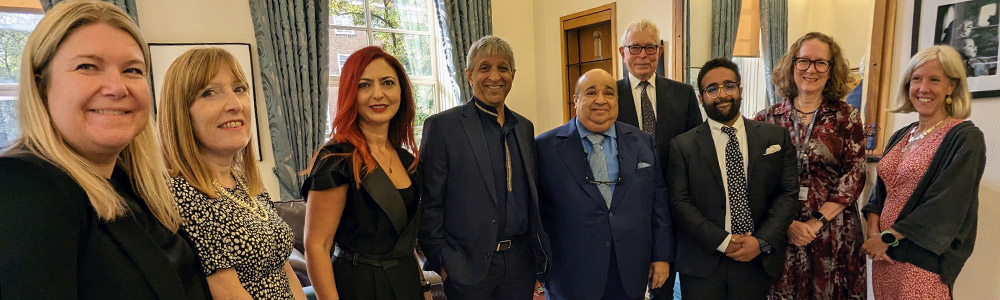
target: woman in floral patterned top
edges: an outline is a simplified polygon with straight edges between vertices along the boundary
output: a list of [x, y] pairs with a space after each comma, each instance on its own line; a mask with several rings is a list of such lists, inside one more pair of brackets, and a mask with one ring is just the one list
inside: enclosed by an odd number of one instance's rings
[[798, 39], [782, 59], [771, 77], [776, 89], [785, 99], [758, 114], [755, 119], [776, 124], [788, 129], [796, 147], [800, 185], [798, 212], [788, 230], [789, 242], [784, 271], [769, 293], [768, 299], [864, 299], [866, 295], [865, 270], [866, 261], [861, 250], [863, 236], [857, 202], [865, 182], [864, 168], [863, 127], [858, 110], [842, 100], [850, 90], [847, 84], [848, 64], [837, 44], [828, 35], [812, 32]]
[[246, 78], [235, 58], [222, 48], [198, 48], [187, 51], [175, 60], [166, 72], [158, 113], [158, 123], [165, 157], [171, 178], [168, 183], [177, 201], [181, 216], [185, 219], [181, 226], [187, 231], [200, 259], [212, 296], [217, 299], [305, 299], [305, 295], [288, 261], [295, 240], [291, 229], [276, 213], [258, 174], [255, 155], [250, 142], [252, 104]]

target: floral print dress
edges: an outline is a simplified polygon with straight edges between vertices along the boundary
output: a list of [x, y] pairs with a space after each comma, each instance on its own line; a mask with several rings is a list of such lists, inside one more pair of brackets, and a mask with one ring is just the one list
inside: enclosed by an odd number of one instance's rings
[[[790, 241], [786, 251], [784, 270], [769, 292], [768, 299], [866, 299], [865, 257], [861, 249], [864, 240], [857, 201], [865, 183], [863, 137], [863, 124], [858, 110], [844, 101], [824, 101], [818, 109], [813, 130], [805, 146], [806, 164], [803, 172], [799, 174], [800, 186], [808, 188], [808, 194], [805, 201], [798, 201], [798, 210], [793, 219], [805, 222], [827, 201], [847, 205], [842, 213], [830, 219], [812, 242], [802, 247], [794, 246]], [[794, 106], [789, 98], [757, 114], [755, 119], [779, 125], [789, 130], [792, 137], [800, 142], [807, 136], [808, 123], [800, 124], [795, 132], [797, 119]]]

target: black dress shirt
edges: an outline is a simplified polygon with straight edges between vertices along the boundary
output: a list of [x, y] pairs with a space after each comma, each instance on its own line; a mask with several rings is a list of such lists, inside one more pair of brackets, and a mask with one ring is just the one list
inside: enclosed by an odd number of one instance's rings
[[[527, 176], [522, 158], [515, 135], [516, 118], [507, 117], [502, 127], [497, 120], [495, 108], [485, 104], [477, 98], [472, 99], [479, 108], [478, 112], [489, 151], [490, 163], [492, 168], [499, 214], [498, 240], [518, 236], [528, 232], [528, 200], [530, 196], [527, 184]], [[508, 184], [507, 151], [509, 151], [510, 159], [510, 191], [508, 191]], [[504, 106], [506, 117], [514, 114]]]

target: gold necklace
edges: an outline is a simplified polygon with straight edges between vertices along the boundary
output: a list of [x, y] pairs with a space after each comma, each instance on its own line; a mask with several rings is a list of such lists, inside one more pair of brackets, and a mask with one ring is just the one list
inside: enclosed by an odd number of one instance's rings
[[925, 136], [935, 129], [947, 119], [947, 118], [941, 120], [932, 126], [923, 131], [917, 135], [915, 135], [917, 129], [918, 129], [919, 125], [912, 128], [909, 133], [909, 137], [906, 145], [903, 147], [902, 152], [906, 152], [908, 150], [912, 148], [911, 146], [914, 142], [922, 140]]
[[236, 177], [236, 185], [234, 189], [238, 191], [243, 191], [243, 193], [246, 197], [247, 201], [242, 200], [231, 193], [217, 181], [213, 181], [213, 185], [217, 193], [220, 194], [221, 198], [227, 199], [243, 207], [249, 211], [254, 215], [263, 221], [267, 221], [269, 217], [264, 207], [256, 200], [249, 196], [249, 192], [244, 181], [241, 177]]

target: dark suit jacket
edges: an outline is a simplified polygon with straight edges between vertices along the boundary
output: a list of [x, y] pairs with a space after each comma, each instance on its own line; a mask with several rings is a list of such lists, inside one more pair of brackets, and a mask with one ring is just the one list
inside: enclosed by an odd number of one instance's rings
[[136, 218], [126, 215], [108, 223], [98, 218], [85, 192], [69, 175], [50, 163], [30, 154], [23, 153], [0, 158], [0, 229], [0, 284], [0, 297], [14, 299], [187, 299], [185, 282], [195, 282], [206, 299], [208, 290], [193, 250], [189, 266], [197, 278], [182, 279], [161, 248]]
[[[694, 90], [690, 85], [661, 77], [656, 75], [656, 113], [657, 117], [655, 143], [661, 166], [667, 166], [669, 154], [669, 141], [678, 135], [696, 127], [703, 121], [700, 107]], [[628, 75], [624, 79], [616, 81], [619, 94], [618, 100], [619, 108], [618, 120], [636, 127], [640, 127], [637, 111], [641, 108], [637, 108], [631, 91], [631, 86]], [[666, 177], [666, 167], [661, 170]]]
[[[482, 125], [473, 100], [465, 104], [431, 116], [425, 121], [420, 153], [420, 171], [424, 179], [423, 199], [424, 211], [418, 241], [427, 258], [425, 269], [439, 272], [443, 266], [449, 279], [465, 285], [481, 282], [485, 276], [496, 247], [498, 211], [495, 191], [499, 188], [494, 183], [493, 173]], [[531, 243], [535, 255], [537, 273], [543, 276], [549, 263], [548, 238], [543, 230], [539, 213], [536, 185], [534, 130], [531, 121], [515, 113], [505, 116], [508, 120], [516, 118], [515, 136], [528, 178], [530, 198], [528, 203], [529, 231], [528, 238], [522, 239]]]
[[553, 261], [546, 285], [549, 299], [600, 299], [607, 279], [612, 244], [615, 248], [617, 262], [626, 292], [631, 297], [642, 297], [645, 291], [651, 261], [672, 261], [674, 249], [672, 224], [666, 196], [667, 191], [661, 175], [654, 150], [652, 137], [633, 126], [620, 122], [616, 123], [619, 163], [619, 176], [622, 180], [615, 188], [609, 210], [596, 185], [587, 182], [585, 178], [593, 178], [574, 118], [564, 125], [542, 134], [536, 140], [538, 149], [539, 193], [543, 221], [552, 243]]
[[[709, 126], [707, 121], [700, 126], [677, 137], [670, 143], [671, 160], [668, 167], [668, 180], [671, 208], [678, 232], [677, 271], [687, 276], [704, 277], [711, 273], [720, 259], [730, 259], [716, 249], [728, 234], [724, 227], [726, 198], [720, 168]], [[760, 263], [769, 275], [776, 277], [782, 272], [787, 237], [786, 232], [797, 206], [798, 181], [795, 151], [787, 130], [776, 125], [745, 119], [748, 164], [747, 169], [748, 199], [754, 227], [753, 235], [769, 243], [773, 248], [771, 254], [762, 253], [750, 263]], [[765, 155], [765, 150], [773, 145], [781, 146], [777, 152]]]

